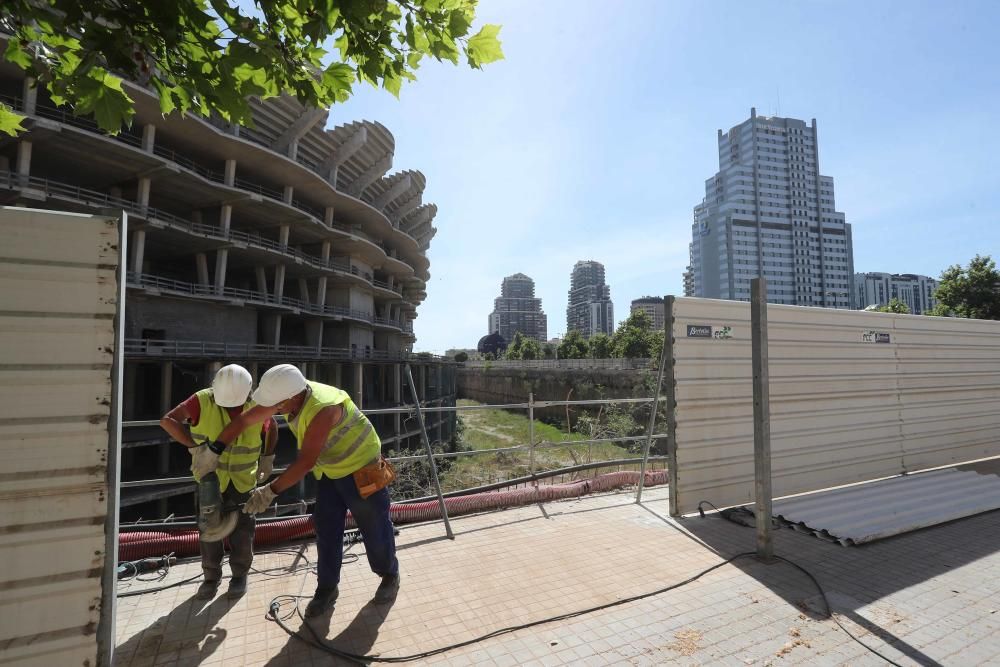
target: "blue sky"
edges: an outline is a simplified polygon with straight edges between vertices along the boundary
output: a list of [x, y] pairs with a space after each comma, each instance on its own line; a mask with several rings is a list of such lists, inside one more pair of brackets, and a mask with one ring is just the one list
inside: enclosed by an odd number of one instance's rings
[[645, 295], [680, 294], [693, 206], [704, 196], [704, 181], [718, 169], [716, 134], [748, 118], [751, 105], [761, 114], [818, 119], [821, 173], [835, 178], [837, 208], [853, 226], [855, 270], [938, 274], [950, 264], [965, 263], [977, 253], [1000, 255], [1000, 7], [1000, 2], [825, 1], [737, 2], [482, 0], [478, 22], [500, 23], [506, 60], [478, 71], [428, 61], [399, 98], [362, 86], [354, 99], [331, 110], [331, 125], [363, 117], [384, 123], [397, 139], [393, 170], [415, 168], [427, 175], [426, 200], [439, 206], [430, 253], [432, 277], [415, 326], [418, 350], [441, 352], [450, 347], [472, 347], [487, 330], [487, 318], [503, 277], [520, 271], [532, 277], [548, 317], [550, 338], [564, 332], [569, 274], [575, 261], [592, 258], [605, 264], [618, 319], [626, 317], [630, 300]]

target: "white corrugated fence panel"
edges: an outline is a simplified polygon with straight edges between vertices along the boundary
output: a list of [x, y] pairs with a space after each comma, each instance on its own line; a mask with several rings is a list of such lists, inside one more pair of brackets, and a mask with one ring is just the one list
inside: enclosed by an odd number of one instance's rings
[[[1000, 425], [1000, 323], [789, 306], [768, 305], [772, 485], [775, 498], [1000, 454], [1000, 443], [993, 433]], [[754, 482], [750, 303], [678, 297], [671, 308], [675, 445], [671, 464], [673, 513], [693, 513], [702, 499], [723, 506], [752, 503]]]
[[106, 552], [106, 521], [109, 505], [108, 464], [113, 395], [112, 371], [116, 352], [115, 314], [120, 306], [117, 279], [120, 219], [5, 207], [0, 209], [0, 380], [0, 442], [5, 468], [0, 477], [0, 616], [0, 662], [33, 665], [98, 665], [98, 628], [109, 596], [102, 589]]

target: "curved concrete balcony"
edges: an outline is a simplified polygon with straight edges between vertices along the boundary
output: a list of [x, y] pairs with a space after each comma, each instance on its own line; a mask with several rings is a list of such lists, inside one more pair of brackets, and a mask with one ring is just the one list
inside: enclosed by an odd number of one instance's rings
[[[161, 158], [210, 184], [233, 193], [251, 193], [255, 201], [280, 208], [301, 215], [314, 226], [314, 233], [328, 232], [332, 229], [323, 222], [324, 214], [298, 199], [285, 200], [283, 192], [242, 178], [235, 178], [233, 185], [227, 185], [224, 173], [209, 168], [175, 151], [154, 142], [151, 152], [143, 150], [141, 138], [127, 131], [114, 135], [104, 134], [93, 120], [85, 117], [78, 117], [67, 111], [38, 102], [33, 115], [99, 136], [106, 142], [123, 144], [134, 150], [133, 157], [146, 157], [151, 155]], [[420, 249], [418, 240], [394, 227], [385, 215], [361, 200], [335, 190], [324, 182], [326, 188], [369, 209], [378, 216], [377, 237], [393, 237], [411, 247], [406, 254], [411, 263], [390, 257], [383, 243], [378, 243], [352, 235], [356, 242], [368, 244], [366, 261], [373, 264], [386, 263], [403, 276], [409, 276], [417, 272], [428, 275], [429, 261]], [[240, 141], [240, 138], [227, 134], [210, 123], [202, 122], [205, 126], [228, 141]], [[267, 159], [281, 158], [306, 170], [309, 166], [292, 160], [269, 149]], [[3, 97], [4, 102], [19, 110], [24, 111], [20, 98]], [[344, 227], [334, 225], [333, 231], [350, 234]]]
[[103, 210], [111, 208], [124, 210], [138, 218], [147, 220], [153, 227], [162, 229], [167, 228], [180, 232], [265, 251], [348, 279], [360, 285], [370, 287], [377, 296], [388, 299], [404, 299], [402, 286], [391, 287], [384, 281], [373, 279], [347, 260], [331, 258], [325, 262], [321, 258], [287, 246], [259, 235], [238, 230], [224, 230], [219, 227], [192, 222], [153, 207], [142, 207], [132, 201], [112, 197], [99, 192], [35, 177], [23, 178], [9, 172], [0, 172], [0, 188], [25, 191], [46, 198], [54, 198], [75, 203], [84, 208]]
[[[298, 191], [308, 192], [315, 199], [326, 203], [342, 213], [346, 211], [377, 237], [390, 239], [403, 244], [408, 259], [416, 270], [425, 273], [429, 267], [429, 261], [421, 250], [417, 240], [395, 227], [385, 214], [361, 199], [337, 189], [326, 180], [319, 165], [305, 158], [293, 159], [271, 148], [260, 134], [241, 126], [239, 137], [205, 119], [195, 116], [180, 117], [174, 114], [163, 117], [159, 110], [159, 103], [152, 92], [132, 84], [126, 83], [130, 91], [135, 91], [136, 117], [142, 124], [153, 124], [174, 136], [182, 136], [190, 142], [197, 142], [206, 151], [214, 150], [213, 141], [206, 137], [200, 141], [199, 134], [210, 133], [216, 143], [220, 137], [227, 143], [226, 151], [219, 151], [219, 160], [230, 158], [253, 165], [255, 171], [265, 174], [270, 180], [292, 186]], [[193, 120], [198, 126], [186, 125]]]
[[155, 340], [136, 338], [126, 338], [124, 348], [125, 358], [138, 359], [172, 359], [176, 358], [199, 359], [208, 361], [229, 360], [272, 360], [276, 361], [303, 360], [330, 361], [405, 361], [419, 358], [412, 353], [381, 350], [363, 350], [331, 347], [251, 344], [212, 341], [170, 340]]
[[[320, 305], [289, 297], [274, 295], [253, 290], [197, 284], [146, 274], [126, 272], [126, 287], [133, 289], [140, 289], [150, 294], [188, 297], [206, 300], [229, 302], [233, 305], [252, 305], [285, 311], [295, 314], [313, 315], [338, 320], [351, 320], [369, 325], [376, 325], [376, 318], [369, 312], [340, 306]], [[379, 326], [401, 330], [403, 325], [400, 321], [380, 318]]]
[[321, 305], [294, 298], [274, 295], [254, 290], [190, 283], [148, 274], [126, 272], [126, 286], [133, 289], [141, 289], [153, 295], [168, 295], [190, 297], [215, 301], [227, 301], [235, 305], [242, 305], [246, 304], [288, 311], [293, 314], [313, 315], [338, 320], [351, 320], [378, 327], [403, 332], [404, 323], [399, 320], [376, 316], [369, 312], [341, 306]]

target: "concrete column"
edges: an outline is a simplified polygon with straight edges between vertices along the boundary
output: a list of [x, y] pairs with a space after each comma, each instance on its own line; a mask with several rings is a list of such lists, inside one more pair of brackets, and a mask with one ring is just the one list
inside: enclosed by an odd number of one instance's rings
[[290, 233], [290, 225], [285, 224], [279, 227], [279, 244], [283, 249], [287, 249]]
[[161, 362], [160, 404], [160, 414], [165, 414], [173, 407], [172, 396], [172, 378], [173, 362]]
[[225, 286], [228, 255], [228, 249], [221, 249], [216, 252], [215, 273], [215, 280], [214, 284], [217, 292], [221, 292]]
[[354, 401], [358, 408], [363, 410], [364, 384], [364, 363], [354, 363]]
[[220, 213], [219, 227], [223, 231], [224, 235], [228, 236], [231, 223], [232, 205], [225, 204], [221, 206]]
[[32, 142], [27, 140], [22, 140], [18, 142], [17, 155], [17, 173], [22, 183], [27, 181], [30, 175], [30, 171], [32, 148]]
[[[329, 206], [325, 208], [324, 217], [324, 222], [327, 227], [332, 227], [334, 223], [334, 207], [329, 207]], [[330, 242], [325, 242], [323, 243], [327, 244]]]
[[196, 264], [197, 276], [199, 284], [203, 286], [208, 286], [210, 282], [207, 257], [206, 253], [201, 252], [196, 254]]
[[300, 298], [309, 304], [312, 304], [312, 300], [310, 297], [308, 286], [308, 281], [304, 278], [299, 278], [298, 282], [300, 294]]
[[255, 387], [260, 377], [259, 366], [259, 362], [253, 362], [247, 365], [247, 369], [250, 373], [253, 380]]
[[283, 190], [283, 199], [284, 203], [291, 205], [293, 201], [294, 197], [294, 188], [291, 186], [285, 186]]
[[333, 382], [334, 386], [341, 387], [343, 386], [343, 382], [342, 363], [334, 363], [333, 366]]
[[278, 265], [275, 270], [274, 289], [274, 297], [279, 301], [283, 298], [284, 282], [286, 269], [284, 265]]
[[151, 179], [148, 177], [142, 177], [138, 179], [137, 192], [137, 202], [139, 205], [141, 210], [145, 211], [148, 208], [151, 184]]
[[[401, 364], [397, 363], [392, 365], [392, 370], [391, 374], [392, 382], [392, 400], [394, 405], [398, 407], [402, 404], [402, 368]], [[394, 434], [398, 441], [401, 431], [402, 416], [398, 413], [394, 415], [393, 423], [394, 429]]]
[[421, 401], [425, 402], [427, 398], [427, 369], [425, 365], [420, 365], [418, 371], [419, 378], [418, 383], [418, 390]]
[[[317, 293], [316, 302], [319, 307], [325, 307], [326, 303], [328, 276], [323, 276], [318, 279], [317, 286]], [[321, 246], [321, 258], [325, 266], [328, 265], [331, 251], [331, 241], [324, 241]]]
[[142, 140], [142, 149], [150, 154], [154, 152], [156, 125], [148, 124], [143, 127]]
[[291, 141], [288, 147], [288, 156], [292, 161], [297, 159], [298, 139]]
[[272, 340], [271, 344], [276, 345], [274, 346], [280, 345], [281, 335], [281, 330], [282, 316], [279, 314], [273, 316]]
[[36, 79], [27, 76], [24, 81], [22, 91], [23, 102], [24, 104], [23, 110], [26, 115], [34, 115], [36, 110], [37, 98], [37, 94]]
[[257, 291], [263, 294], [268, 294], [267, 282], [265, 268], [260, 266], [255, 267], [255, 272], [257, 284]]
[[206, 380], [206, 385], [210, 382], [222, 367], [222, 363], [218, 361], [214, 362], [210, 362], [207, 367], [206, 371], [207, 375]]
[[321, 308], [325, 307], [327, 291], [327, 277], [323, 276], [318, 279], [316, 297], [316, 305]]
[[236, 161], [228, 158], [225, 162], [224, 171], [224, 184], [231, 187], [235, 185], [236, 169]]
[[135, 273], [143, 273], [142, 268], [144, 260], [144, 249], [146, 233], [143, 229], [134, 230], [130, 242], [129, 241], [131, 256], [131, 270]]

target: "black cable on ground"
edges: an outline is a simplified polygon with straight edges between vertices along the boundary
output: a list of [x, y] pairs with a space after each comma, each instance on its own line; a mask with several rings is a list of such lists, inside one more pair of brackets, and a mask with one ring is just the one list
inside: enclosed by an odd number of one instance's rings
[[[741, 558], [757, 557], [756, 552], [743, 552], [710, 567], [680, 582], [649, 592], [580, 610], [504, 628], [461, 642], [410, 655], [383, 657], [376, 655], [355, 654], [335, 648], [327, 643], [302, 616], [298, 606], [298, 600], [308, 596], [283, 595], [273, 598], [269, 606], [268, 617], [275, 621], [286, 633], [308, 645], [334, 656], [359, 664], [367, 664], [372, 662], [391, 663], [402, 663], [429, 658], [446, 652], [478, 643], [498, 636], [541, 625], [565, 620], [630, 603], [662, 594], [689, 584], [716, 570]], [[835, 615], [824, 590], [817, 579], [805, 568], [784, 557], [774, 556], [776, 560], [790, 565], [803, 573], [812, 581], [824, 602], [827, 617], [833, 620], [853, 640], [870, 652], [896, 667], [901, 666], [863, 642], [849, 631]], [[301, 619], [312, 636], [311, 640], [292, 630], [284, 622], [297, 613]], [[282, 605], [287, 602], [294, 602], [295, 608], [290, 612], [280, 615]]]
[[840, 621], [834, 613], [825, 592], [814, 575], [803, 567], [792, 561], [774, 554], [773, 558], [783, 562], [797, 569], [807, 576], [814, 584], [822, 597], [827, 613], [827, 617], [833, 620], [840, 628], [844, 632], [852, 639], [867, 650], [895, 667], [903, 667], [897, 663], [863, 642], [846, 628]]
[[[880, 653], [875, 649], [866, 644], [848, 630], [840, 621], [834, 613], [831, 605], [822, 587], [816, 577], [803, 567], [788, 559], [778, 555], [772, 557], [799, 570], [809, 578], [818, 590], [823, 600], [826, 610], [827, 618], [832, 619], [840, 628], [846, 634], [865, 649], [894, 666], [900, 667], [900, 665]], [[747, 523], [737, 518], [749, 515], [755, 522], [756, 517], [753, 511], [745, 507], [730, 508], [726, 510], [720, 510], [710, 501], [704, 500], [698, 503], [698, 510], [701, 518], [705, 518], [704, 505], [712, 507], [723, 518], [733, 523], [753, 528], [755, 523]]]
[[626, 604], [658, 595], [691, 583], [711, 572], [741, 558], [756, 555], [750, 551], [729, 558], [678, 583], [649, 592], [592, 607], [518, 625], [502, 628], [472, 639], [423, 652], [405, 656], [382, 657], [375, 655], [362, 655], [343, 651], [327, 644], [308, 623], [304, 623], [313, 637], [312, 641], [295, 632], [283, 622], [290, 616], [279, 616], [283, 600], [295, 600], [296, 607], [295, 611], [298, 612], [297, 596], [278, 596], [271, 601], [268, 616], [290, 635], [311, 646], [335, 656], [360, 664], [366, 664], [372, 662], [395, 663], [403, 663], [428, 658], [448, 651], [478, 643], [494, 637], [553, 622], [561, 621]]
[[[284, 549], [257, 551], [255, 555], [275, 553], [285, 553], [292, 554], [304, 560], [307, 565], [288, 570], [278, 567], [261, 570], [251, 567], [250, 571], [263, 576], [272, 577], [288, 576], [306, 570], [314, 570], [315, 566], [311, 562], [304, 554], [296, 550]], [[161, 586], [145, 588], [140, 590], [120, 592], [115, 596], [121, 598], [135, 596], [162, 591], [192, 583], [202, 578], [204, 574], [200, 573], [189, 578]], [[353, 563], [359, 558], [358, 554], [349, 553], [352, 546], [361, 540], [349, 534], [345, 534], [343, 563]], [[148, 580], [137, 578], [138, 569], [137, 564], [143, 561], [157, 561], [162, 559], [152, 558], [139, 561], [123, 561], [122, 565], [126, 565], [134, 569], [136, 573], [129, 576], [125, 581], [131, 581], [135, 580], [144, 581]], [[149, 580], [160, 581], [166, 577], [169, 572], [170, 567], [168, 563], [157, 578]], [[231, 576], [223, 576], [222, 579], [229, 579]], [[271, 574], [280, 569], [281, 573]], [[162, 557], [166, 559], [170, 557]]]

